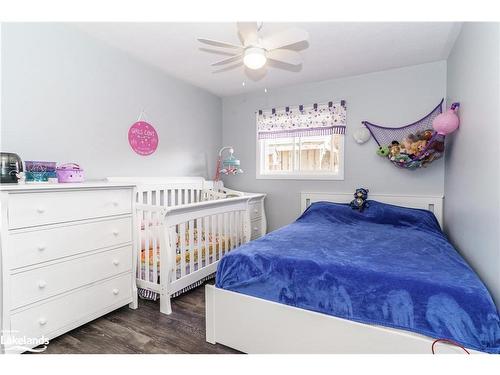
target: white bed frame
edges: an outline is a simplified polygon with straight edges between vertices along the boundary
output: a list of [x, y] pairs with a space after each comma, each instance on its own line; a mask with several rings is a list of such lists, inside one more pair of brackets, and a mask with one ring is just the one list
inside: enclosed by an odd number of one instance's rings
[[[212, 285], [206, 285], [206, 340], [212, 344], [219, 343], [247, 353], [277, 353], [332, 354], [401, 353], [430, 354], [434, 339], [407, 331], [360, 323], [278, 303], [218, 288]], [[427, 209], [433, 211], [441, 226], [443, 221], [443, 197], [435, 196], [411, 196], [371, 194], [368, 198], [386, 203], [413, 208]], [[301, 207], [302, 211], [312, 203], [318, 201], [329, 201], [347, 203], [353, 199], [353, 194], [323, 193], [301, 193]], [[436, 347], [436, 353], [463, 353], [462, 349], [452, 345], [438, 343]], [[470, 349], [470, 353], [480, 353]]]
[[[443, 227], [443, 202], [444, 198], [441, 196], [427, 196], [405, 195], [375, 194], [369, 193], [368, 199], [399, 206], [412, 208], [423, 209], [433, 212], [442, 229]], [[353, 193], [331, 193], [309, 192], [303, 192], [301, 195], [301, 213], [311, 204], [315, 202], [322, 201], [343, 203], [347, 203], [354, 200]]]

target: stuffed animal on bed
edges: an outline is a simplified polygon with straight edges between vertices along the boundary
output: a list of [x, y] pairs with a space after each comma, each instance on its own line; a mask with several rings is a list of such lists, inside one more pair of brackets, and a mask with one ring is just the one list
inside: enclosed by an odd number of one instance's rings
[[369, 190], [364, 188], [357, 188], [354, 194], [354, 198], [356, 198], [350, 202], [350, 206], [352, 209], [356, 209], [361, 212], [362, 211], [369, 206], [368, 201], [367, 203], [368, 194]]

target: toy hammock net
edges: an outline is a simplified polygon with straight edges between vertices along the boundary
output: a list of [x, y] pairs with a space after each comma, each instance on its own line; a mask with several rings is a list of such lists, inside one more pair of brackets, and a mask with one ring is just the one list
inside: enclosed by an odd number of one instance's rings
[[393, 128], [378, 125], [365, 121], [363, 123], [368, 129], [379, 146], [377, 153], [381, 156], [387, 157], [393, 164], [399, 167], [409, 169], [416, 169], [421, 167], [425, 167], [435, 160], [439, 159], [444, 154], [444, 135], [437, 134], [434, 130], [432, 125], [434, 118], [442, 112], [443, 99], [429, 114], [414, 123], [405, 126]]

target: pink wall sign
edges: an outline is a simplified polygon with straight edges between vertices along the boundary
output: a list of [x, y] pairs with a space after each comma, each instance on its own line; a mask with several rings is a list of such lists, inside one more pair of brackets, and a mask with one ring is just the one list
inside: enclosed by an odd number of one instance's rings
[[129, 143], [132, 148], [137, 154], [145, 156], [153, 153], [156, 151], [159, 141], [158, 135], [156, 131], [152, 125], [147, 122], [143, 121], [137, 121], [129, 128], [128, 137]]

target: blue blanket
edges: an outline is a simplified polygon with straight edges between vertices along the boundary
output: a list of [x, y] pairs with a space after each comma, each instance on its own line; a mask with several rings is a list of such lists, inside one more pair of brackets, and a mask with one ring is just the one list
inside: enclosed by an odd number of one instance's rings
[[487, 289], [475, 273], [447, 240], [433, 215], [430, 211], [404, 208], [371, 201], [370, 206], [363, 212], [356, 211], [344, 204], [321, 202], [315, 203], [295, 222], [238, 248], [222, 258], [217, 270], [216, 283], [217, 287], [293, 306], [365, 323], [375, 324], [417, 332], [435, 338], [446, 338], [454, 340], [469, 348], [500, 354], [500, 327], [498, 311]]

